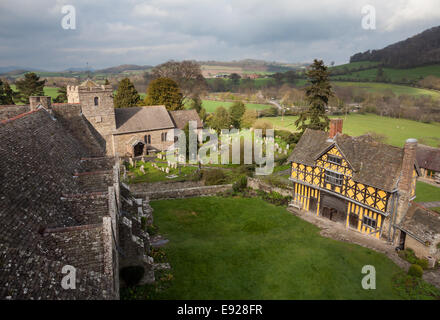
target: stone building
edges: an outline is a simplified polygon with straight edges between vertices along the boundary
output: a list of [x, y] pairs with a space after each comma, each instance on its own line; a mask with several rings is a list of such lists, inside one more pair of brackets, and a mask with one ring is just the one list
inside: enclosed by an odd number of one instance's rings
[[421, 176], [425, 178], [434, 182], [440, 183], [440, 148], [436, 148], [424, 145], [419, 144], [417, 150], [417, 160], [421, 170]]
[[[153, 261], [148, 255], [150, 249], [149, 234], [142, 228], [141, 219], [152, 222], [152, 211], [147, 199], [135, 198], [119, 183], [119, 161], [113, 157], [106, 157], [97, 133], [88, 121], [77, 103], [52, 105], [49, 97], [31, 97], [28, 106], [0, 106], [0, 155], [2, 162], [0, 173], [0, 220], [0, 299], [119, 299], [119, 287], [125, 283], [119, 278], [119, 270], [128, 266], [142, 267], [144, 271], [141, 283], [154, 282]], [[62, 281], [67, 274], [66, 266], [74, 267], [76, 279], [74, 288], [63, 288]]]
[[293, 183], [294, 191], [292, 205], [300, 209], [344, 225], [349, 228], [368, 235], [389, 240], [397, 243], [400, 231], [397, 227], [405, 216], [415, 195], [416, 178], [421, 174], [416, 160], [417, 139], [407, 139], [404, 149], [376, 142], [368, 135], [353, 137], [342, 134], [342, 119], [332, 119], [329, 133], [321, 131], [307, 129], [303, 135], [289, 158], [291, 165], [291, 174], [290, 179]]
[[150, 106], [115, 109], [113, 103], [112, 87], [109, 85], [98, 85], [90, 80], [88, 80], [78, 86], [67, 86], [67, 95], [69, 104], [79, 103], [83, 114], [94, 129], [99, 135], [101, 143], [109, 156], [138, 156], [145, 155], [151, 152], [156, 152], [165, 150], [174, 143], [174, 130], [185, 125], [189, 121], [196, 121], [200, 130], [203, 126], [197, 113], [193, 110], [184, 110], [168, 112], [164, 106]]

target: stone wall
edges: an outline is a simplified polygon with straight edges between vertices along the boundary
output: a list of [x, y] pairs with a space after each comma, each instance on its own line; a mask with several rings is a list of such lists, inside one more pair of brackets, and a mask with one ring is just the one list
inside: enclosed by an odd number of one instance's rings
[[138, 190], [135, 194], [135, 196], [147, 196], [150, 200], [154, 200], [173, 199], [194, 197], [207, 196], [211, 196], [220, 193], [228, 191], [232, 189], [231, 183], [226, 185], [202, 186], [186, 188], [177, 188], [173, 189], [171, 188], [163, 190], [158, 189], [155, 191], [151, 191], [143, 192]]
[[[115, 155], [122, 156], [133, 156], [132, 152], [133, 152], [132, 148], [129, 145], [130, 140], [134, 138], [145, 144], [145, 135], [151, 135], [151, 142], [150, 146], [154, 148], [162, 151], [167, 149], [174, 143], [171, 141], [161, 141], [161, 133], [168, 133], [168, 136], [170, 136], [170, 129], [165, 129], [163, 130], [146, 131], [134, 133], [121, 134], [113, 135], [113, 147], [115, 151]], [[145, 146], [144, 148], [144, 155], [145, 153]]]
[[292, 196], [293, 194], [293, 189], [291, 188], [280, 188], [272, 186], [266, 183], [259, 179], [253, 178], [248, 178], [248, 187], [255, 190], [259, 190], [263, 191], [267, 193], [273, 192], [277, 192], [283, 196]]
[[167, 190], [183, 189], [188, 188], [200, 187], [204, 186], [203, 181], [187, 181], [173, 182], [163, 181], [165, 182], [145, 183], [130, 184], [129, 186], [130, 191], [135, 194], [137, 193], [154, 192], [160, 190], [162, 191]]

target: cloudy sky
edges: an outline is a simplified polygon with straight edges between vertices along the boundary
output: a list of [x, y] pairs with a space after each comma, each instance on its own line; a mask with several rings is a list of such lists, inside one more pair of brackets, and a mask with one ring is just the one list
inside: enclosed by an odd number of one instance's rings
[[[65, 0], [0, 0], [0, 67], [9, 66], [30, 67], [49, 70], [61, 70], [71, 67], [85, 67], [87, 62], [94, 69], [124, 64], [154, 65], [171, 59], [178, 60], [188, 59], [229, 61], [249, 58], [288, 62], [307, 62], [315, 58], [322, 58], [328, 63], [334, 61], [338, 64], [347, 62], [351, 54], [369, 49], [380, 48], [397, 41], [405, 39], [426, 29], [440, 24], [440, 8], [438, 0], [217, 0]], [[362, 8], [366, 5], [373, 5], [376, 11], [376, 30], [366, 30], [362, 28]], [[61, 9], [66, 5], [73, 5], [76, 11], [76, 29], [63, 30], [61, 22], [64, 16]]]

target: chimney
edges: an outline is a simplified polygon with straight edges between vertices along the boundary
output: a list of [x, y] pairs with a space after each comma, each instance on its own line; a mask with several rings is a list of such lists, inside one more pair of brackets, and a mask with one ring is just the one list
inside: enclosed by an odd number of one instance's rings
[[343, 120], [344, 119], [335, 118], [337, 119], [330, 119], [330, 123], [329, 138], [332, 139], [339, 133], [342, 134]]
[[399, 184], [399, 189], [405, 193], [409, 196], [411, 192], [412, 185], [413, 179], [413, 172], [416, 159], [416, 155], [417, 147], [418, 143], [416, 139], [411, 138], [407, 140], [404, 147], [404, 151], [402, 164], [401, 175], [401, 180]]
[[29, 97], [30, 107], [30, 111], [33, 111], [37, 109], [40, 105], [44, 107], [47, 111], [51, 110], [51, 97], [47, 96], [31, 96]]

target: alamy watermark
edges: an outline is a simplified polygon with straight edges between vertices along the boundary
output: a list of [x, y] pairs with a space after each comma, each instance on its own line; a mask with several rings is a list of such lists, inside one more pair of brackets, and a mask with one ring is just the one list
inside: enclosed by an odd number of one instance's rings
[[76, 10], [74, 6], [70, 5], [64, 5], [61, 9], [61, 13], [66, 15], [62, 17], [61, 24], [61, 25], [63, 29], [67, 30], [72, 29], [70, 30], [75, 30], [76, 28]]
[[376, 288], [376, 271], [374, 266], [370, 265], [364, 265], [362, 269], [362, 274], [366, 274], [363, 278], [361, 284], [362, 284], [362, 288], [366, 290], [375, 290]]
[[363, 16], [361, 22], [361, 27], [365, 30], [376, 30], [376, 10], [374, 6], [370, 5], [366, 5], [361, 8], [361, 13]]
[[66, 290], [72, 289], [72, 290], [76, 289], [76, 268], [70, 265], [66, 265], [61, 269], [62, 274], [66, 274], [62, 279], [61, 284], [62, 288]]

